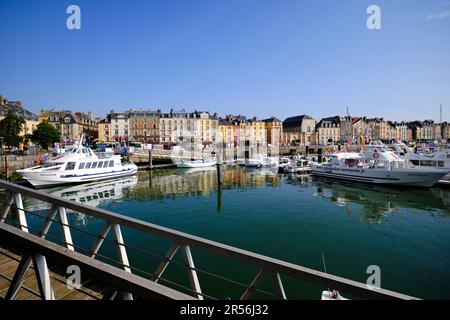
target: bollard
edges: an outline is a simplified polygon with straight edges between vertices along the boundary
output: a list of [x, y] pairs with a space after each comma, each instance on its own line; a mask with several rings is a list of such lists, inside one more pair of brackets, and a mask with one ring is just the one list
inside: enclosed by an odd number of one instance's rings
[[5, 155], [5, 177], [6, 175], [5, 179], [7, 182], [8, 178], [8, 164], [7, 155]]
[[152, 151], [150, 148], [149, 153], [149, 170], [152, 170], [153, 166], [152, 161]]

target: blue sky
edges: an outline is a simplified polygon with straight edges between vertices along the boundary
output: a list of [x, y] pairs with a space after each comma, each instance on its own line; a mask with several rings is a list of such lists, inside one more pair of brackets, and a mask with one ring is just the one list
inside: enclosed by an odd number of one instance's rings
[[[273, 0], [160, 0], [109, 0], [52, 0], [30, 1], [0, 0], [0, 39], [2, 46], [0, 53], [0, 93], [10, 99], [19, 99], [30, 111], [39, 112], [41, 108], [54, 107], [93, 112], [102, 117], [109, 109], [124, 110], [130, 108], [179, 108], [207, 110], [221, 114], [238, 113], [262, 118], [274, 115], [283, 120], [287, 115], [308, 114], [316, 118], [344, 113], [347, 105], [352, 115], [382, 116], [392, 120], [439, 119], [439, 104], [444, 105], [444, 120], [450, 121], [450, 0]], [[66, 9], [72, 3], [81, 7], [81, 30], [67, 30], [66, 25]], [[381, 7], [382, 30], [368, 30], [366, 9], [372, 3]]]

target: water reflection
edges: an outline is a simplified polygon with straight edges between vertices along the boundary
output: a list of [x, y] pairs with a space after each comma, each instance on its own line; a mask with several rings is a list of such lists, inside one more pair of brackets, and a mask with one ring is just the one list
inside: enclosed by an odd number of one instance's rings
[[450, 205], [450, 195], [446, 190], [438, 189], [414, 189], [396, 188], [358, 184], [339, 182], [313, 178], [310, 184], [315, 188], [314, 195], [330, 201], [336, 205], [345, 209], [346, 214], [350, 215], [355, 214], [359, 214], [361, 221], [372, 222], [378, 222], [391, 214], [399, 213], [402, 209], [406, 209], [408, 212], [415, 213], [419, 210], [426, 211], [444, 216], [450, 216], [449, 203]]
[[[130, 177], [104, 181], [105, 182], [96, 182], [84, 184], [66, 186], [62, 186], [55, 188], [47, 189], [43, 189], [45, 192], [57, 197], [83, 204], [96, 207], [101, 205], [109, 201], [119, 200], [128, 197], [129, 191], [138, 183], [138, 178], [134, 176], [135, 177]], [[42, 212], [42, 211], [50, 208], [49, 204], [33, 198], [25, 197], [24, 202], [25, 210]], [[86, 225], [87, 223], [85, 215], [80, 213], [74, 213], [77, 220], [76, 225]], [[70, 209], [68, 212], [72, 212]]]
[[[284, 175], [278, 174], [277, 169], [271, 168], [250, 169], [241, 167], [227, 168], [223, 171], [223, 184], [218, 188], [217, 183], [217, 172], [215, 167], [210, 168], [171, 169], [143, 172], [139, 172], [136, 177], [131, 177], [97, 183], [61, 187], [44, 190], [52, 195], [92, 206], [102, 206], [114, 211], [112, 207], [117, 201], [123, 202], [144, 201], [210, 196], [215, 195], [217, 199], [217, 210], [222, 211], [222, 197], [224, 192], [231, 189], [245, 190], [259, 188], [280, 187], [273, 195], [273, 201], [277, 201], [277, 191], [285, 195], [292, 194], [291, 199], [280, 204], [280, 210], [285, 206], [287, 211], [298, 205], [297, 191], [302, 190], [312, 195], [305, 205], [315, 208], [314, 202], [318, 198], [327, 200], [344, 209], [345, 214], [349, 215], [358, 214], [361, 220], [367, 222], [378, 222], [389, 215], [399, 213], [403, 208], [413, 213], [422, 210], [441, 215], [450, 216], [450, 191], [440, 189], [401, 189], [377, 186], [363, 185], [312, 178], [308, 175], [298, 175], [294, 174]], [[27, 198], [23, 201], [27, 209], [32, 210], [47, 209], [47, 205], [32, 199]]]

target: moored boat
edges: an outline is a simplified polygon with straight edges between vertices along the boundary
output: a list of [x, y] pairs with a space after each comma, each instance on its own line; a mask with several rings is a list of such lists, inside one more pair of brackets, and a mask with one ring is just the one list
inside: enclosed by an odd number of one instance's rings
[[215, 166], [217, 163], [216, 159], [210, 158], [212, 159], [205, 159], [185, 160], [179, 160], [174, 162], [177, 166], [179, 168], [195, 168], [208, 167]]
[[42, 165], [37, 166], [16, 171], [21, 175], [21, 177], [37, 188], [42, 187], [48, 187], [57, 185], [89, 182], [117, 178], [136, 174], [137, 170], [137, 166], [133, 163], [125, 163], [120, 155], [102, 154], [96, 154], [89, 148], [82, 145], [83, 136], [79, 144], [73, 148], [67, 149], [65, 153], [50, 159]]
[[397, 156], [394, 152], [388, 149], [384, 144], [376, 144], [367, 145], [363, 153], [347, 152], [332, 154], [329, 161], [324, 163], [313, 163], [312, 170], [313, 175], [336, 179], [347, 180], [366, 183], [398, 185], [420, 187], [431, 187], [450, 172], [448, 169], [443, 169], [420, 167], [416, 167], [410, 162]]

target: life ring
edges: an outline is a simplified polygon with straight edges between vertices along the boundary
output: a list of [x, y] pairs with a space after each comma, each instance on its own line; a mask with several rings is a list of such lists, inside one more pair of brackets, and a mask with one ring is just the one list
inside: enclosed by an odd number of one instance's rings
[[374, 152], [373, 155], [374, 158], [377, 159], [379, 158], [379, 153], [378, 152]]

